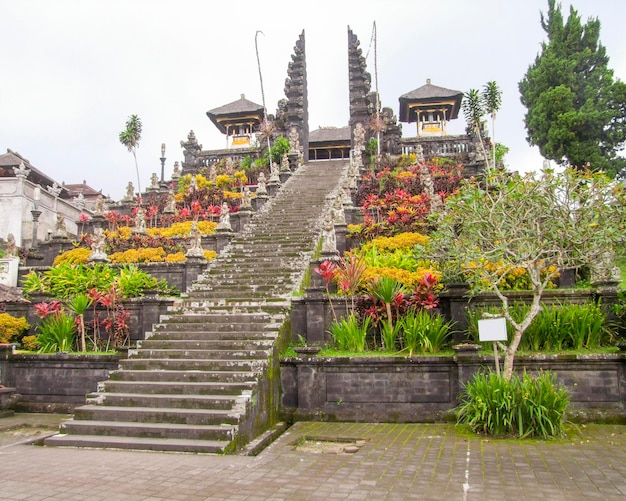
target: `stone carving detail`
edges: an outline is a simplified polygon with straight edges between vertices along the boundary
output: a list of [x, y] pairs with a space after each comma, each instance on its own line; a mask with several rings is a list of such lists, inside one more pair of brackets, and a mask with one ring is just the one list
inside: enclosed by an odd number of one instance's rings
[[199, 257], [204, 258], [204, 252], [202, 246], [201, 238], [201, 234], [197, 226], [197, 222], [198, 221], [194, 220], [189, 234], [190, 246], [186, 253], [186, 257]]
[[271, 166], [269, 183], [272, 184], [276, 184], [280, 185], [281, 183], [279, 175], [279, 167], [277, 163], [272, 161]]
[[[365, 124], [370, 123], [375, 111], [375, 102], [372, 101], [370, 90], [371, 84], [371, 76], [366, 70], [366, 60], [362, 53], [359, 40], [349, 27], [348, 30], [348, 54], [349, 102], [350, 116], [349, 123], [352, 132], [351, 136], [354, 137], [354, 128], [358, 123]], [[352, 149], [356, 148], [353, 141]]]
[[63, 215], [57, 212], [56, 218], [55, 229], [54, 237], [61, 238], [66, 238], [68, 234], [67, 229]]
[[181, 174], [179, 162], [175, 160], [174, 164], [172, 176], [172, 179], [175, 180], [179, 178], [180, 178]]
[[220, 219], [216, 229], [219, 230], [227, 230], [225, 231], [232, 230], [230, 220], [230, 210], [228, 204], [225, 202], [222, 203], [220, 214]]
[[168, 193], [167, 200], [164, 208], [164, 212], [167, 213], [175, 213], [176, 211], [176, 204], [173, 190], [170, 189]]
[[242, 210], [249, 210], [252, 208], [251, 199], [251, 195], [249, 187], [247, 185], [243, 188], [240, 206], [241, 211]]
[[183, 152], [184, 160], [182, 164], [182, 173], [195, 172], [199, 169], [198, 161], [198, 157], [202, 149], [202, 145], [198, 144], [194, 131], [192, 130], [188, 133], [187, 141], [182, 141], [180, 142]]
[[145, 212], [142, 206], [139, 206], [135, 215], [135, 220], [133, 229], [133, 233], [146, 234], [146, 229]]
[[258, 176], [257, 183], [256, 195], [267, 196], [268, 194], [266, 184], [266, 178], [264, 172], [260, 172]]
[[[284, 88], [286, 103], [281, 100], [276, 115], [277, 121], [282, 124], [282, 130], [277, 131], [285, 136], [289, 135], [291, 150], [301, 152], [305, 160], [308, 160], [308, 139], [309, 135], [308, 116], [308, 97], [304, 30], [302, 31], [294, 47], [294, 52], [291, 57], [292, 61], [288, 63], [287, 77]], [[292, 145], [292, 141], [297, 142], [298, 146]]]
[[47, 187], [47, 190], [52, 196], [57, 197], [59, 196], [62, 190], [62, 187], [57, 184], [59, 183], [54, 182], [53, 185]]
[[102, 216], [104, 213], [105, 208], [104, 207], [104, 197], [100, 194], [99, 194], [96, 200], [94, 207], [94, 215], [97, 216]]
[[7, 236], [7, 240], [5, 248], [5, 255], [8, 257], [14, 257], [18, 255], [18, 251], [15, 239], [13, 233], [9, 233]]
[[13, 169], [14, 173], [17, 178], [27, 178], [31, 171], [25, 167], [25, 166], [24, 162], [21, 162], [19, 166], [20, 167], [13, 167]]
[[149, 188], [151, 190], [158, 190], [159, 188], [159, 179], [157, 174], [156, 173], [152, 173], [151, 178], [151, 184]]
[[103, 229], [101, 227], [97, 227], [94, 229], [94, 233], [91, 246], [92, 251], [88, 258], [88, 261], [108, 261], [108, 257], [105, 251], [105, 237]]
[[335, 197], [332, 209], [332, 217], [334, 224], [338, 225], [342, 225], [346, 224], [344, 208], [342, 197], [338, 196]]
[[135, 195], [133, 183], [129, 181], [126, 188], [126, 193], [124, 199], [124, 200], [129, 201], [133, 199]]
[[322, 254], [337, 254], [337, 246], [336, 237], [333, 219], [331, 212], [327, 212], [322, 225]]
[[84, 196], [82, 192], [79, 192], [77, 196], [73, 198], [72, 202], [74, 206], [80, 210], [83, 210], [85, 207], [85, 201]]

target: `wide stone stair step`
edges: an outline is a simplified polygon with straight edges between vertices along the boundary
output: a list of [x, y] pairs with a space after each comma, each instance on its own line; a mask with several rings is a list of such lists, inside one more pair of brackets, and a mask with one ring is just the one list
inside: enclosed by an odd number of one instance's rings
[[243, 359], [180, 359], [150, 359], [130, 358], [119, 361], [120, 369], [129, 370], [184, 370], [191, 371], [195, 370], [210, 371], [241, 371], [258, 372], [264, 368], [267, 363], [266, 359], [259, 360]]
[[[103, 434], [91, 435], [61, 434], [44, 439], [44, 445], [49, 446], [76, 447], [118, 449], [175, 452], [222, 454], [229, 448], [232, 440], [215, 441], [211, 440], [201, 440], [190, 438], [144, 438], [121, 436], [107, 436]], [[135, 425], [141, 427], [141, 423]]]
[[75, 408], [74, 413], [74, 420], [81, 420], [119, 422], [187, 424], [198, 425], [218, 425], [223, 424], [238, 425], [242, 412], [229, 409], [179, 409], [135, 406], [131, 407], [88, 404]]
[[178, 395], [172, 394], [158, 394], [124, 393], [95, 392], [87, 395], [87, 401], [106, 406], [136, 406], [148, 408], [180, 409], [219, 410], [232, 410], [238, 402], [242, 395], [207, 395], [185, 394]]
[[228, 347], [217, 347], [213, 349], [147, 349], [142, 347], [137, 353], [133, 355], [129, 358], [133, 360], [150, 359], [161, 359], [176, 360], [180, 359], [193, 360], [237, 360], [260, 359], [265, 359], [271, 354], [271, 350], [251, 349], [246, 350], [244, 349], [238, 350]]
[[108, 380], [102, 384], [105, 393], [143, 393], [151, 395], [156, 394], [167, 395], [165, 394], [186, 395], [240, 395], [245, 391], [250, 391], [256, 387], [256, 381], [231, 382], [221, 381], [194, 382], [186, 381], [171, 381], [132, 381]]
[[260, 327], [258, 331], [251, 330], [245, 331], [230, 330], [208, 331], [204, 331], [199, 328], [194, 329], [194, 324], [189, 324], [188, 328], [182, 327], [166, 331], [160, 331], [156, 333], [148, 333], [147, 339], [152, 340], [189, 340], [198, 341], [221, 340], [233, 340], [238, 341], [247, 340], [252, 341], [256, 340], [260, 341], [269, 340], [274, 341], [278, 335], [278, 330], [270, 330]]
[[237, 371], [233, 370], [225, 371], [220, 371], [214, 370], [210, 371], [192, 370], [194, 371], [180, 370], [155, 371], [151, 370], [118, 370], [110, 372], [109, 381], [123, 381], [144, 383], [155, 382], [165, 382], [183, 385], [201, 383], [214, 383], [233, 384], [252, 383], [256, 384], [256, 376], [255, 372], [249, 371]]
[[226, 340], [218, 339], [193, 340], [187, 339], [168, 339], [170, 338], [160, 339], [151, 338], [137, 343], [142, 350], [164, 349], [185, 350], [270, 350], [273, 346], [273, 340], [230, 339]]
[[61, 425], [61, 432], [82, 435], [96, 435], [146, 438], [157, 438], [205, 440], [228, 443], [232, 439], [235, 429], [234, 425], [196, 425], [165, 423], [112, 422], [108, 421], [86, 421], [68, 420]]

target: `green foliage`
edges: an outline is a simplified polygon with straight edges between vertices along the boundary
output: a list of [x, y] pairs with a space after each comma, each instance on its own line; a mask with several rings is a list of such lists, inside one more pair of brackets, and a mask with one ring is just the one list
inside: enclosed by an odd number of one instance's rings
[[43, 353], [69, 352], [73, 349], [75, 340], [76, 328], [74, 317], [62, 311], [60, 311], [42, 319], [37, 328], [38, 333], [37, 340], [40, 347], [38, 352]]
[[548, 11], [546, 15], [541, 14], [541, 24], [549, 40], [542, 43], [541, 51], [519, 84], [522, 102], [528, 109], [525, 118], [528, 143], [539, 146], [542, 155], [563, 165], [572, 165], [582, 169], [588, 163], [593, 170], [602, 170], [614, 177], [626, 168], [626, 160], [618, 155], [626, 140], [626, 84], [620, 81], [614, 81], [613, 72], [608, 66], [609, 60], [605, 48], [600, 42], [600, 20], [591, 17], [585, 25], [573, 6], [565, 23], [560, 6], [555, 0], [548, 0]]
[[53, 267], [42, 273], [30, 272], [23, 281], [22, 285], [24, 293], [44, 292], [58, 299], [66, 299], [88, 294], [92, 289], [102, 292], [108, 291], [116, 283], [123, 298], [141, 297], [145, 290], [155, 290], [165, 295], [175, 295], [179, 293], [175, 287], [169, 286], [165, 280], [159, 281], [135, 266], [130, 265], [117, 269], [102, 263], [92, 265], [79, 264], [75, 265], [65, 264]]
[[486, 374], [479, 373], [466, 385], [461, 396], [461, 402], [457, 409], [457, 423], [467, 425], [475, 432], [491, 435], [511, 435], [523, 438], [528, 437], [539, 437], [546, 438], [558, 436], [563, 433], [564, 417], [569, 401], [569, 397], [565, 389], [557, 387], [555, 377], [547, 371], [536, 376], [532, 376], [525, 372], [521, 378], [515, 374], [508, 380], [491, 372]]
[[452, 332], [453, 322], [447, 322], [442, 315], [426, 310], [415, 311], [410, 309], [398, 322], [401, 332], [401, 340], [402, 348], [409, 351], [409, 357], [413, 355], [413, 352], [422, 352], [431, 353], [438, 352], [446, 346]]
[[367, 332], [370, 324], [370, 317], [365, 317], [362, 322], [356, 315], [352, 313], [346, 318], [344, 318], [337, 322], [333, 322], [330, 327], [330, 333], [333, 338], [335, 347], [340, 350], [355, 352], [365, 352]]
[[389, 322], [381, 324], [380, 329], [384, 349], [388, 352], [396, 352], [398, 348], [397, 344], [401, 329], [400, 323]]
[[27, 331], [30, 327], [25, 317], [14, 317], [13, 315], [6, 313], [0, 313], [0, 343], [11, 343], [17, 341], [20, 335]]
[[[532, 321], [526, 330], [519, 346], [520, 350], [535, 352], [545, 351], [556, 352], [571, 349], [575, 350], [590, 349], [596, 349], [609, 343], [613, 337], [613, 329], [600, 305], [594, 303], [574, 304], [567, 303], [543, 306], [541, 310]], [[482, 318], [484, 313], [493, 314], [502, 313], [501, 309], [495, 308], [480, 308], [469, 310], [467, 315], [468, 323], [468, 337], [476, 342], [479, 342], [478, 327], [478, 320]], [[512, 317], [520, 323], [528, 313], [530, 306], [520, 303], [514, 303], [510, 308]], [[509, 341], [513, 336], [515, 328], [507, 321], [507, 330]]]

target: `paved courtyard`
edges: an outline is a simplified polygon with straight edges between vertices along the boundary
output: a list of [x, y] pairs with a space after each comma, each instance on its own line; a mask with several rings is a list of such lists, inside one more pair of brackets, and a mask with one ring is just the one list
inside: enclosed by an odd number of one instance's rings
[[626, 425], [589, 425], [571, 429], [567, 438], [551, 441], [492, 440], [462, 432], [451, 424], [429, 424], [297, 423], [258, 456], [221, 456], [43, 447], [32, 445], [27, 442], [55, 428], [58, 417], [41, 424], [41, 417], [18, 416], [0, 421], [0, 430], [21, 420], [30, 426], [0, 432], [0, 500], [153, 500], [402, 500], [409, 499], [432, 500], [622, 500], [626, 498]]

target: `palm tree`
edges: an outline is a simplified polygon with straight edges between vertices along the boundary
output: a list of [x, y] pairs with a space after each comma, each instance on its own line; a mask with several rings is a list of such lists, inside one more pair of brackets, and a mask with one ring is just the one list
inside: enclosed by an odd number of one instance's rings
[[495, 169], [496, 163], [496, 152], [495, 129], [495, 120], [497, 111], [499, 111], [502, 100], [502, 92], [495, 81], [491, 81], [486, 83], [483, 88], [482, 98], [485, 111], [490, 115], [492, 124], [491, 131], [493, 146], [493, 166]]
[[135, 162], [139, 195], [141, 197], [140, 179], [137, 161], [136, 152], [140, 138], [141, 140], [142, 124], [140, 118], [136, 115], [131, 115], [125, 124], [126, 128], [119, 135], [119, 140], [133, 155]]
[[485, 113], [483, 106], [483, 99], [480, 92], [476, 89], [470, 89], [463, 97], [462, 106], [468, 130], [475, 134], [484, 156], [487, 167], [489, 169], [489, 159], [486, 151], [481, 132], [482, 118]]

